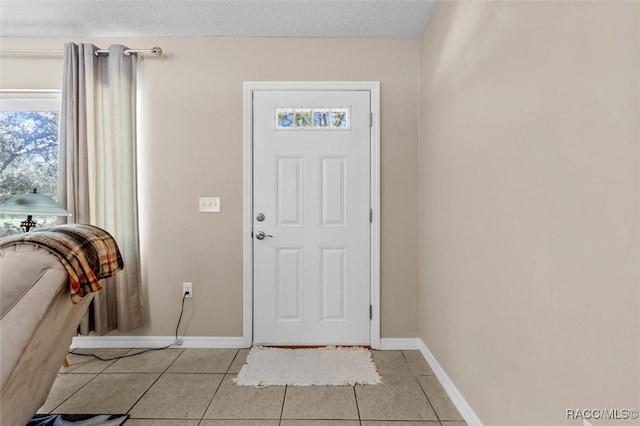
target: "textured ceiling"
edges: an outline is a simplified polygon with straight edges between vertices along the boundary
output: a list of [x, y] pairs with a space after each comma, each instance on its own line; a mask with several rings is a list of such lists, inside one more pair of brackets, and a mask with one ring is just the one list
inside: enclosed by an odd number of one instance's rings
[[0, 36], [27, 37], [108, 36], [170, 36], [183, 37], [198, 36], [273, 37], [349, 37], [414, 38], [420, 35], [437, 0], [0, 0]]

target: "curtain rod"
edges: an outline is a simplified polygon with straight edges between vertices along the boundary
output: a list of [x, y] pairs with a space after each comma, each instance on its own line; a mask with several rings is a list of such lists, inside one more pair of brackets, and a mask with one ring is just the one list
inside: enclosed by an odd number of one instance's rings
[[[42, 54], [61, 55], [65, 52], [62, 50], [38, 49], [0, 49], [0, 54], [32, 54], [37, 55]], [[133, 54], [143, 53], [148, 53], [154, 56], [160, 56], [163, 52], [161, 48], [157, 46], [149, 49], [127, 49], [123, 52], [128, 55]], [[97, 57], [100, 54], [107, 54], [110, 52], [106, 49], [98, 49], [94, 52]]]

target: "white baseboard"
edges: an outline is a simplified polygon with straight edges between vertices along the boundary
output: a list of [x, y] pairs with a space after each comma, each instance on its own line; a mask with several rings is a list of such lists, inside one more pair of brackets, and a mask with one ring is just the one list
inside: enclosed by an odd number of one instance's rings
[[[72, 341], [71, 348], [147, 348], [164, 347], [174, 344], [176, 339], [172, 336], [75, 336]], [[242, 337], [187, 337], [180, 337], [182, 344], [178, 346], [173, 346], [176, 348], [244, 348]]]
[[[139, 348], [162, 347], [174, 344], [175, 340], [174, 336], [77, 336], [73, 338], [71, 348]], [[241, 348], [248, 347], [245, 343], [242, 337], [190, 337], [181, 337], [183, 344], [178, 348]], [[384, 338], [380, 340], [380, 350], [418, 350], [421, 342], [419, 338]]]
[[380, 350], [418, 350], [421, 340], [417, 338], [380, 338]]
[[446, 373], [425, 344], [421, 339], [417, 339], [418, 348], [443, 387], [449, 397], [469, 426], [483, 426], [482, 422]]

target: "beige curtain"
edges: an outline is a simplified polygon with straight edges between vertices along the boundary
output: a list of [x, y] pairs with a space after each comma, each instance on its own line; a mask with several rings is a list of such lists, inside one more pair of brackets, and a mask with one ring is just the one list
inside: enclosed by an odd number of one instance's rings
[[81, 325], [80, 330], [83, 335], [93, 331], [101, 335], [113, 330], [126, 331], [142, 326], [144, 319], [142, 308], [138, 227], [136, 161], [136, 84], [137, 58], [135, 54], [125, 55], [123, 45], [111, 45], [108, 54], [95, 55], [96, 47], [90, 44], [65, 44], [60, 131], [60, 172], [59, 191], [60, 203], [73, 214], [70, 221], [77, 223], [87, 223], [103, 228], [112, 234], [120, 247], [124, 261], [124, 270], [103, 282], [103, 290], [96, 293], [89, 314]]

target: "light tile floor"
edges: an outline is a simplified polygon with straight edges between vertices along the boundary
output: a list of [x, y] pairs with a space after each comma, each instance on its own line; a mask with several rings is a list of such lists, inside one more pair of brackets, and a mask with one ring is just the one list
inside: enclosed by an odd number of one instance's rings
[[[49, 396], [39, 413], [96, 414], [131, 414], [125, 426], [172, 425], [231, 426], [387, 426], [459, 426], [466, 425], [419, 351], [373, 351], [374, 360], [383, 379], [383, 384], [374, 386], [280, 387], [257, 388], [236, 386], [232, 381], [244, 363], [248, 349], [167, 349], [113, 361], [102, 361], [76, 355], [69, 355], [70, 366], [61, 370]], [[105, 358], [141, 351], [138, 349], [83, 349]]]

